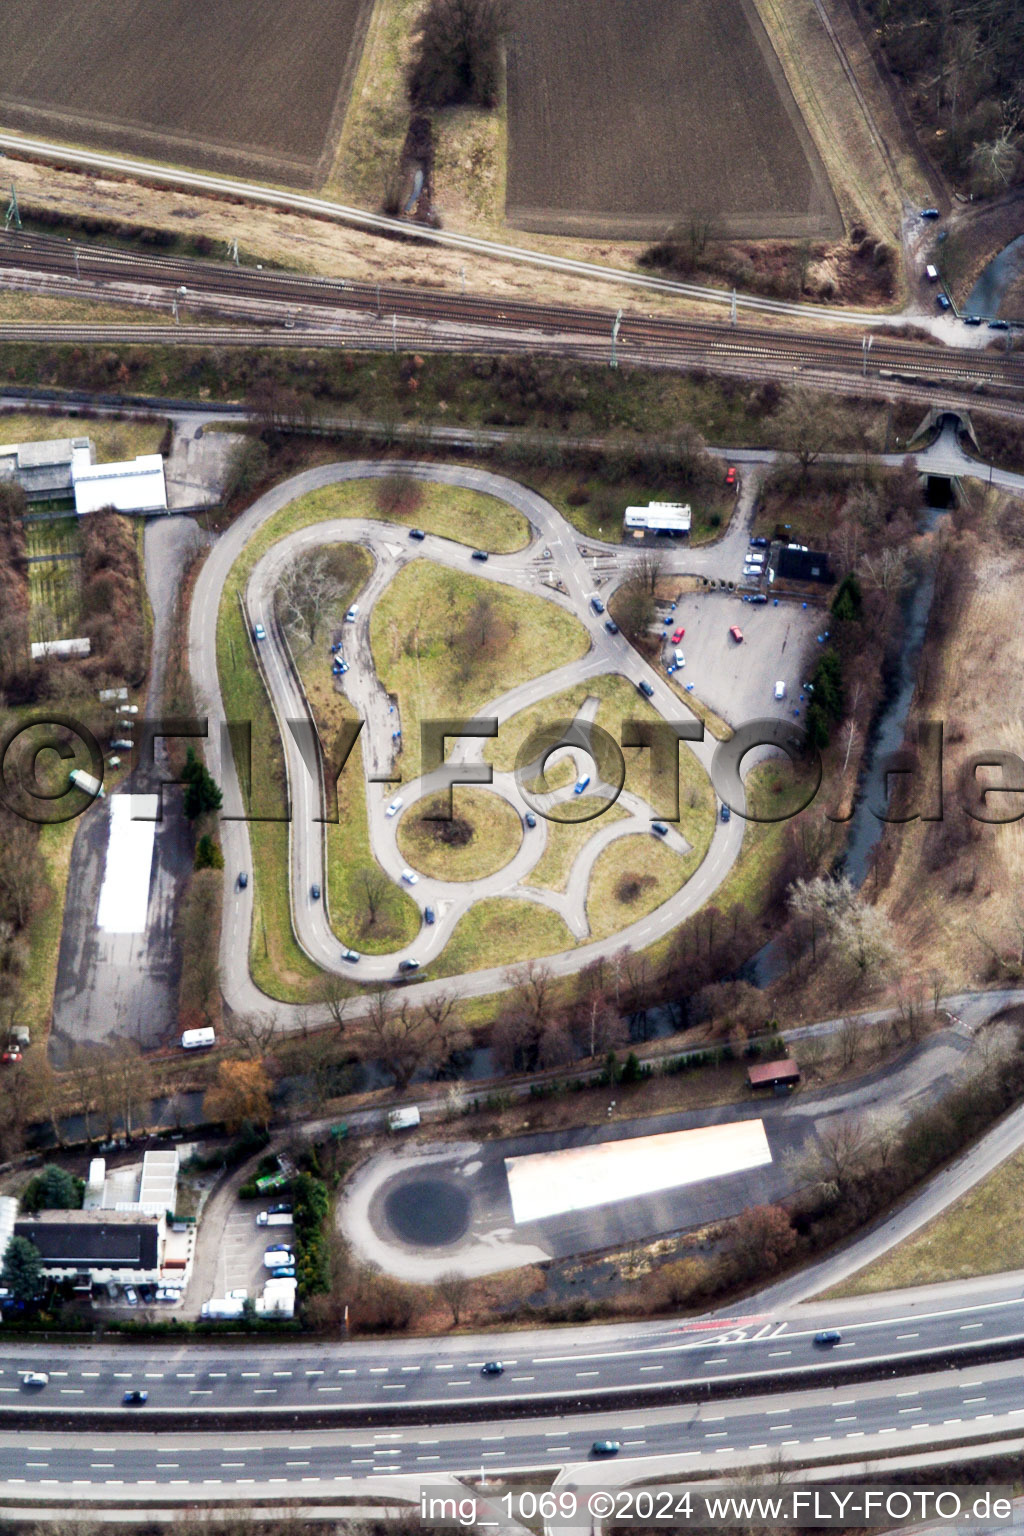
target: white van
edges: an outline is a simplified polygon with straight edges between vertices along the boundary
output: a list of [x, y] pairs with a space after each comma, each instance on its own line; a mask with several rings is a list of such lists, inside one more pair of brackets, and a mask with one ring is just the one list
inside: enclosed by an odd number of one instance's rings
[[180, 1043], [183, 1049], [189, 1050], [215, 1046], [215, 1032], [212, 1026], [188, 1030], [182, 1033]]

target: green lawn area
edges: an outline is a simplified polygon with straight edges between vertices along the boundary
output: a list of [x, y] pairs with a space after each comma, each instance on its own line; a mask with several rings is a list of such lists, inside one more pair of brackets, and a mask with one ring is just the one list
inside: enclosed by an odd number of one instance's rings
[[40, 827], [38, 848], [44, 863], [44, 874], [38, 897], [36, 909], [25, 934], [27, 955], [21, 986], [21, 997], [34, 1042], [45, 1039], [51, 1020], [72, 845], [80, 821], [76, 820]]
[[508, 689], [587, 653], [590, 639], [577, 619], [546, 599], [517, 593], [503, 586], [423, 560], [403, 568], [376, 604], [371, 620], [371, 642], [377, 670], [383, 685], [399, 699], [404, 748], [401, 764], [405, 782], [420, 775], [420, 721], [442, 715], [467, 718], [481, 712], [488, 702]]
[[[29, 413], [5, 414], [0, 431], [0, 438], [5, 444], [82, 437], [90, 438], [95, 445], [97, 463], [109, 462], [158, 452], [164, 435], [163, 421], [144, 422], [131, 419], [121, 420], [81, 418]], [[119, 308], [114, 313], [119, 323], [132, 314]]]
[[366, 518], [420, 527], [428, 532], [495, 553], [509, 553], [525, 547], [531, 535], [527, 519], [501, 500], [472, 490], [399, 476], [342, 482], [317, 489], [291, 503], [272, 520], [274, 535], [264, 547], [297, 529], [335, 518]]
[[[557, 912], [531, 901], [512, 898], [492, 898], [476, 904], [459, 922], [451, 939], [439, 958], [423, 973], [430, 978], [461, 974], [466, 971], [516, 963], [532, 958], [558, 953], [574, 947], [574, 939]], [[485, 1017], [493, 1018], [493, 999]]]
[[[609, 483], [598, 473], [591, 474], [565, 469], [549, 470], [530, 468], [529, 481], [570, 523], [586, 536], [608, 542], [624, 542], [623, 516], [627, 507], [647, 504], [653, 501], [682, 503], [691, 507], [691, 532], [683, 547], [704, 545], [722, 537], [728, 529], [737, 498], [724, 485], [724, 468], [722, 486], [711, 489], [675, 484], [654, 485], [650, 480], [630, 479]], [[676, 549], [673, 541], [668, 547]]]
[[1024, 1178], [1024, 1151], [1016, 1152], [946, 1209], [943, 1213], [874, 1262], [822, 1294], [828, 1297], [857, 1295], [990, 1274], [1024, 1268], [1024, 1198], [1021, 1191]]
[[544, 852], [528, 878], [528, 884], [561, 892], [566, 889], [571, 868], [578, 854], [595, 831], [611, 822], [624, 819], [627, 814], [617, 802], [610, 806], [593, 796], [585, 796], [573, 804], [582, 811], [593, 810], [596, 804], [605, 804], [606, 808], [597, 819], [589, 821], [546, 821], [547, 843]]
[[623, 835], [598, 856], [593, 869], [587, 900], [587, 913], [592, 939], [606, 938], [659, 906], [682, 885], [700, 861], [693, 852], [684, 858], [651, 834]]
[[29, 521], [26, 525], [26, 554], [30, 557], [58, 556], [64, 558], [46, 559], [28, 565], [28, 576], [30, 607], [30, 641], [74, 638], [79, 632], [81, 585], [79, 554], [81, 549], [80, 529], [76, 517], [72, 515], [45, 521]]
[[[517, 853], [523, 837], [523, 827], [519, 815], [503, 796], [459, 785], [453, 791], [453, 818], [447, 821], [427, 819], [447, 812], [448, 796], [444, 791], [422, 799], [403, 812], [397, 833], [398, 849], [411, 866], [422, 874], [444, 880], [469, 881], [495, 873], [506, 865]], [[446, 837], [464, 838], [468, 831], [468, 841], [447, 842]]]

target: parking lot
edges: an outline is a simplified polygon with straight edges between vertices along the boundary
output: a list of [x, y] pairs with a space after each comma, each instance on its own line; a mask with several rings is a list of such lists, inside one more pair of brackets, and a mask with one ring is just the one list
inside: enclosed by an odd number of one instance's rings
[[263, 1262], [266, 1250], [277, 1243], [291, 1244], [293, 1233], [291, 1225], [261, 1227], [257, 1225], [257, 1215], [275, 1201], [271, 1195], [266, 1200], [234, 1201], [226, 1219], [218, 1260], [215, 1288], [208, 1294], [195, 1297], [195, 1310], [212, 1296], [223, 1297], [236, 1290], [245, 1290], [252, 1299], [260, 1294], [269, 1274]]
[[[744, 602], [738, 595], [717, 591], [683, 595], [663, 628], [662, 664], [672, 663], [677, 646], [671, 638], [682, 627], [686, 632], [677, 643], [686, 660], [670, 680], [685, 694], [688, 686], [701, 701], [734, 726], [754, 719], [801, 716], [805, 703], [802, 686], [814, 668], [818, 634], [823, 634], [828, 623], [828, 610], [770, 598], [763, 606]], [[734, 640], [728, 631], [736, 625], [743, 635], [742, 643]], [[777, 682], [785, 684], [785, 699], [775, 699]]]

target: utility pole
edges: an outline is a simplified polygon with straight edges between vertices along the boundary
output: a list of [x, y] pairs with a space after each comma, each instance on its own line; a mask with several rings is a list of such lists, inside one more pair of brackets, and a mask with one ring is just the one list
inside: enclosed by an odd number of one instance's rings
[[80, 279], [80, 254], [78, 246], [74, 247], [74, 255], [76, 274], [76, 279]]
[[461, 281], [461, 293], [463, 297], [465, 296], [466, 286], [466, 276], [465, 267], [461, 267], [459, 273]]
[[397, 314], [393, 314], [393, 352], [397, 353], [398, 349], [397, 344]]
[[179, 299], [184, 299], [188, 290], [185, 285], [180, 285], [176, 291], [173, 301], [173, 312], [175, 324], [179, 324]]
[[862, 376], [866, 378], [867, 370], [867, 357], [873, 341], [873, 335], [869, 334], [862, 337]]
[[737, 292], [734, 286], [731, 297], [730, 316], [731, 324], [735, 327], [737, 323]]
[[611, 342], [610, 368], [618, 368], [618, 363], [616, 353], [616, 346], [620, 330], [623, 310], [619, 308], [612, 327]]
[[228, 255], [235, 265], [239, 266], [240, 262], [239, 255], [238, 242], [237, 237], [228, 243]]
[[15, 185], [12, 180], [11, 187], [11, 198], [6, 212], [5, 229], [9, 229], [12, 225], [20, 231], [22, 224]]

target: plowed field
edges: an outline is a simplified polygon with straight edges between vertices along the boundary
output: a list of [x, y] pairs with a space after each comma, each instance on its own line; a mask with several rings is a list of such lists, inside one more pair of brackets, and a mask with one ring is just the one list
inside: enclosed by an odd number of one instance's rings
[[338, 133], [373, 0], [136, 0], [3, 0], [3, 70], [0, 92], [0, 119], [7, 127], [81, 143], [129, 151], [168, 161], [304, 184], [319, 181]]
[[654, 238], [693, 216], [711, 217], [716, 233], [738, 237], [831, 237], [843, 232], [835, 197], [752, 0], [515, 0], [509, 50], [509, 153], [507, 207], [508, 221], [519, 228], [611, 238]]

